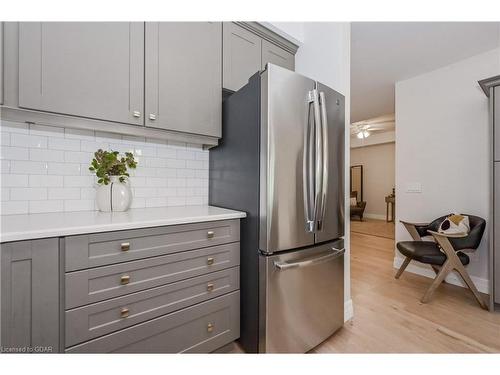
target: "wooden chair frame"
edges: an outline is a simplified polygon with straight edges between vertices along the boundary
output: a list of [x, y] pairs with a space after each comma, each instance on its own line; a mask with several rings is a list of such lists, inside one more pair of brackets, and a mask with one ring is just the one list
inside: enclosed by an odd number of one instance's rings
[[[450, 272], [455, 271], [460, 275], [467, 286], [470, 290], [481, 307], [487, 310], [488, 308], [485, 302], [469, 276], [464, 266], [457, 255], [449, 239], [456, 238], [466, 237], [466, 234], [446, 234], [428, 230], [426, 231], [432, 236], [440, 247], [447, 259], [441, 266], [435, 265], [430, 265], [436, 274], [436, 277], [420, 301], [425, 304], [430, 300], [435, 291]], [[413, 223], [401, 221], [411, 236], [414, 241], [423, 241], [416, 228], [418, 226], [425, 226], [429, 224], [421, 223]], [[403, 263], [394, 277], [398, 280], [412, 259], [407, 256]]]

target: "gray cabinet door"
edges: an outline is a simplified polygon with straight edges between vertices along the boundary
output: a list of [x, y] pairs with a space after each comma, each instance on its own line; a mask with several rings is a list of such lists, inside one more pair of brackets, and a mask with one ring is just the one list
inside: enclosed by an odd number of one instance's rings
[[493, 254], [490, 258], [493, 263], [493, 280], [492, 284], [493, 288], [492, 292], [493, 294], [493, 299], [495, 303], [500, 304], [500, 162], [494, 162], [494, 225]]
[[223, 88], [236, 91], [247, 83], [249, 78], [261, 69], [261, 38], [247, 30], [231, 22], [223, 23]]
[[4, 351], [17, 350], [34, 350], [38, 347], [50, 352], [59, 352], [59, 316], [60, 312], [59, 293], [59, 254], [58, 239], [42, 239], [44, 240], [24, 241], [8, 243], [0, 245], [1, 275], [1, 346]]
[[500, 161], [500, 86], [498, 86], [490, 90], [490, 95], [494, 95], [490, 102], [493, 106], [492, 111], [493, 111], [492, 115], [493, 123], [494, 145], [494, 161]]
[[295, 62], [294, 55], [275, 45], [271, 43], [266, 40], [262, 40], [262, 50], [261, 65], [261, 69], [264, 69], [267, 63], [271, 63], [285, 68], [294, 71], [295, 67]]
[[3, 104], [3, 22], [0, 22], [0, 104]]
[[221, 116], [222, 42], [221, 38], [222, 28], [221, 22], [162, 22], [160, 23], [146, 23], [146, 114], [146, 126], [151, 127], [217, 137], [221, 137]]
[[19, 106], [25, 108], [130, 124], [143, 125], [144, 69], [144, 23], [110, 22], [22, 22], [19, 26]]

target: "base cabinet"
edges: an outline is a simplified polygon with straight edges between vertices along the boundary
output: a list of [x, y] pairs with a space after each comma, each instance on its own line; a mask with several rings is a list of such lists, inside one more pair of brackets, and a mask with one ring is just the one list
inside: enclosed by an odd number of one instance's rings
[[5, 353], [60, 352], [59, 326], [60, 322], [60, 296], [59, 239], [53, 239], [47, 239], [6, 243], [0, 245], [1, 278], [1, 339], [0, 343], [1, 351]]
[[[177, 353], [186, 352], [209, 353], [226, 346], [239, 338], [240, 316], [240, 241], [239, 220], [234, 219], [65, 237], [4, 243], [0, 247], [1, 273], [1, 331], [0, 352], [30, 353], [35, 352], [104, 353], [118, 352], [139, 353]], [[107, 260], [95, 264], [89, 261], [94, 255]]]

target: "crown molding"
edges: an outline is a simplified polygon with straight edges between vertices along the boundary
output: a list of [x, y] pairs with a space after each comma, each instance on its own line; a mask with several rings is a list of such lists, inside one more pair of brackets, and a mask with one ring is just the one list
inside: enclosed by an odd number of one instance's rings
[[492, 77], [478, 81], [479, 84], [487, 97], [491, 96], [490, 95], [490, 90], [492, 87], [499, 86], [500, 84], [500, 74], [496, 76]]
[[233, 22], [236, 24], [246, 29], [264, 39], [295, 55], [299, 47], [298, 45], [291, 41], [285, 38], [261, 24], [257, 22]]

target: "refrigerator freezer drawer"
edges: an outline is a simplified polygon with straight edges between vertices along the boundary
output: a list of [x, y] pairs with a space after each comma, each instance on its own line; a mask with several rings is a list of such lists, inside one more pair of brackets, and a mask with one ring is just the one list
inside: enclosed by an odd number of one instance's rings
[[259, 351], [271, 353], [303, 353], [315, 347], [330, 336], [344, 324], [344, 257], [343, 240], [338, 241], [309, 248], [280, 254], [272, 256], [261, 256], [260, 260], [261, 274], [260, 328]]

